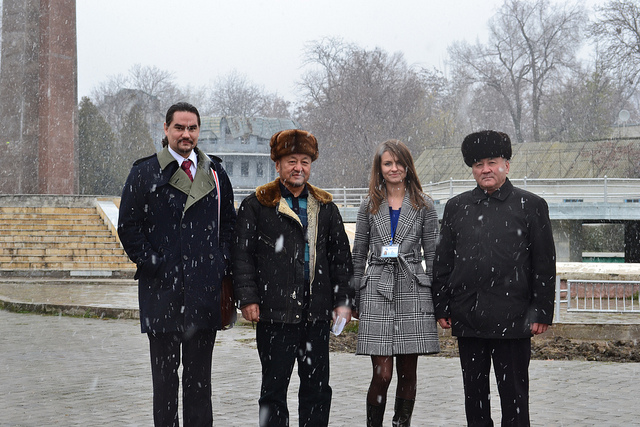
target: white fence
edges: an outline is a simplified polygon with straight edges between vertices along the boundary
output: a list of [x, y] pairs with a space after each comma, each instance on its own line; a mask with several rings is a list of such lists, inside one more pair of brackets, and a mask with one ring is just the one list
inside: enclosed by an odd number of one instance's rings
[[[368, 188], [351, 188], [343, 187], [341, 188], [323, 188], [323, 190], [327, 191], [333, 195], [334, 201], [339, 207], [358, 207], [362, 201], [366, 196], [368, 192]], [[241, 202], [246, 196], [254, 192], [255, 189], [234, 188], [234, 196], [237, 202]]]
[[640, 305], [638, 300], [640, 289], [640, 282], [636, 281], [613, 281], [567, 280], [567, 311], [573, 311], [596, 312], [611, 312], [622, 313], [626, 312], [635, 313], [640, 313]]
[[566, 305], [567, 312], [615, 313], [640, 313], [640, 303], [639, 299], [640, 289], [640, 281], [584, 280], [567, 280], [563, 288], [558, 277], [556, 285], [556, 314], [558, 318], [561, 306]]
[[[583, 202], [594, 203], [598, 202], [609, 203], [640, 203], [640, 179], [633, 179], [611, 178], [580, 179], [512, 179], [511, 182], [516, 186], [533, 192], [545, 198], [548, 203], [570, 203]], [[434, 183], [423, 183], [423, 190], [432, 197], [437, 204], [444, 204], [450, 198], [463, 192], [474, 188], [477, 183], [473, 180], [452, 180]], [[368, 192], [368, 188], [324, 188], [334, 196], [334, 200], [339, 207], [358, 207]], [[255, 189], [248, 189], [238, 188], [234, 189], [236, 200], [240, 201]]]
[[[544, 198], [550, 203], [596, 202], [611, 203], [640, 203], [640, 179], [633, 179], [611, 178], [580, 179], [510, 179], [514, 185], [532, 192]], [[435, 200], [443, 203], [450, 198], [464, 191], [474, 188], [477, 183], [473, 180], [453, 180], [435, 183], [423, 184], [423, 189]]]

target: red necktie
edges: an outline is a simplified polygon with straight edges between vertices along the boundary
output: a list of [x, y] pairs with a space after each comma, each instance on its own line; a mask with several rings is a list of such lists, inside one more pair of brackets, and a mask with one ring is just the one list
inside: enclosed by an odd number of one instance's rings
[[187, 159], [182, 162], [181, 167], [185, 172], [191, 181], [193, 181], [193, 177], [190, 169], [192, 162], [191, 160]]

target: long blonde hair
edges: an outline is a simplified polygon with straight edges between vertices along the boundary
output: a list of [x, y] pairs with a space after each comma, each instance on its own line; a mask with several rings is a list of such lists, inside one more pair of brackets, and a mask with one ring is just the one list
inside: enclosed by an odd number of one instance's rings
[[424, 193], [417, 175], [412, 156], [407, 146], [399, 140], [391, 139], [379, 144], [375, 150], [369, 183], [369, 209], [372, 214], [376, 214], [386, 196], [386, 184], [381, 172], [381, 157], [386, 152], [388, 152], [406, 169], [405, 188], [409, 193], [411, 204], [415, 209], [428, 208], [430, 206], [425, 199], [427, 197]]

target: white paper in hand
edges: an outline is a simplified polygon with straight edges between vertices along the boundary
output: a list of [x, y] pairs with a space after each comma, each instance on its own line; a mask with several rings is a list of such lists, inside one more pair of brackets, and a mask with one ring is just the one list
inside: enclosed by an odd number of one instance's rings
[[332, 327], [332, 333], [336, 336], [341, 335], [339, 334], [343, 331], [345, 324], [346, 326], [346, 319], [341, 316], [338, 316], [335, 320]]

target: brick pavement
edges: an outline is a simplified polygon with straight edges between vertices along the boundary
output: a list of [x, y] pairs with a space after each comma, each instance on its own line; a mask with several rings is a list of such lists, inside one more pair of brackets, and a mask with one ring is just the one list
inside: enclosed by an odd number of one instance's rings
[[[15, 313], [0, 310], [0, 426], [151, 426], [151, 387], [147, 338], [139, 332], [139, 321], [131, 319], [112, 320]], [[531, 361], [531, 411], [533, 426], [625, 426], [640, 425], [637, 413], [637, 396], [640, 385], [640, 364], [626, 363], [551, 361]], [[249, 426], [257, 424], [257, 401], [260, 379], [260, 371], [251, 326], [241, 326], [219, 333], [214, 352], [214, 417], [216, 426]], [[419, 389], [413, 426], [464, 426], [461, 374], [457, 359], [421, 357], [419, 367]], [[370, 366], [367, 358], [350, 354], [331, 353], [333, 400], [330, 426], [364, 426], [364, 398], [370, 377]], [[290, 407], [295, 414], [297, 381], [294, 376], [290, 390]], [[389, 425], [392, 408], [388, 405], [385, 425]], [[499, 408], [494, 408], [495, 419], [499, 419]], [[493, 402], [498, 402], [494, 383]], [[291, 425], [298, 425], [294, 414]], [[393, 385], [388, 394], [393, 397]]]

